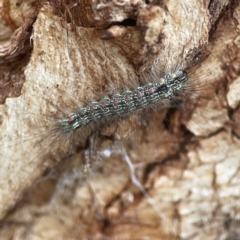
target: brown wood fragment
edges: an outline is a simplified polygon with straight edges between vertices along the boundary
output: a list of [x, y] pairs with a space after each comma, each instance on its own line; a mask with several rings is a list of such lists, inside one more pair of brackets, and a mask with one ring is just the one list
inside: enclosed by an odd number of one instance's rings
[[[240, 32], [240, 1], [208, 1], [110, 0], [75, 1], [69, 0], [35, 1], [30, 14], [18, 26], [11, 16], [10, 0], [4, 2], [2, 21], [14, 32], [0, 47], [0, 93], [1, 99], [0, 112], [0, 212], [1, 219], [0, 239], [194, 239], [239, 239], [240, 155], [239, 126]], [[143, 112], [141, 125], [137, 116], [99, 131], [98, 151], [102, 151], [102, 162], [92, 166], [88, 173], [84, 172], [84, 153], [86, 163], [93, 159], [97, 161], [100, 155], [86, 150], [93, 137], [89, 138], [89, 131], [84, 135], [76, 135], [72, 149], [63, 144], [58, 148], [41, 140], [50, 125], [46, 118], [59, 112], [56, 105], [64, 109], [71, 106], [70, 112], [74, 111], [73, 102], [78, 102], [78, 107], [84, 106], [86, 101], [100, 100], [107, 92], [116, 93], [125, 91], [123, 84], [132, 87], [133, 83], [158, 77], [164, 71], [179, 67], [187, 65], [191, 83], [182, 97], [187, 99], [185, 111], [170, 109]], [[134, 180], [128, 160], [135, 166], [135, 176], [146, 190], [144, 194]], [[170, 115], [168, 123], [163, 120]], [[186, 98], [191, 93], [194, 97]]]

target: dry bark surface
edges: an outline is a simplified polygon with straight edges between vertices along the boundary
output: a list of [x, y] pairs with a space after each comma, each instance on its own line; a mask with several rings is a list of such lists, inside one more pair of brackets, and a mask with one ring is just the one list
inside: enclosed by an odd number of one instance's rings
[[[111, 0], [82, 0], [22, 1], [0, 0], [0, 7], [0, 198], [0, 240], [15, 239], [203, 239], [240, 239], [240, 210], [238, 201], [240, 196], [240, 143], [239, 139], [240, 57], [240, 1], [215, 0], [209, 1]], [[185, 107], [169, 108], [169, 102], [164, 102], [162, 107], [150, 108], [120, 121], [116, 119], [106, 126], [97, 126], [78, 131], [72, 139], [54, 134], [51, 130], [57, 120], [62, 118], [65, 112], [73, 112], [90, 102], [97, 101], [110, 94], [122, 93], [126, 88], [134, 89], [137, 85], [152, 81], [166, 72], [173, 72], [177, 69], [187, 69], [189, 76], [189, 84], [181, 95]]]

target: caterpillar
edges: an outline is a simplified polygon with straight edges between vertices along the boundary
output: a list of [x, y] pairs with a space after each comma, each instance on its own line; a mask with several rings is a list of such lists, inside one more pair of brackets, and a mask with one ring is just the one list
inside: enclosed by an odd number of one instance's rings
[[86, 108], [81, 108], [78, 113], [74, 113], [61, 120], [60, 121], [60, 127], [64, 133], [68, 133], [73, 131], [86, 125], [96, 121], [103, 120], [113, 117], [119, 116], [120, 118], [125, 115], [129, 114], [139, 109], [142, 109], [158, 103], [160, 100], [167, 99], [171, 99], [176, 91], [181, 91], [188, 78], [186, 72], [178, 71], [172, 75], [168, 75], [164, 76], [158, 80], [148, 84], [133, 91], [127, 91], [122, 94], [115, 95], [111, 98], [105, 98], [97, 102], [93, 102], [89, 104]]

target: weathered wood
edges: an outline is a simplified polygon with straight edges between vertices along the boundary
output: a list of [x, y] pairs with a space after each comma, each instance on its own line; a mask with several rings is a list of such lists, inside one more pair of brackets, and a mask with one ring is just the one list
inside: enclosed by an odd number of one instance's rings
[[[15, 35], [0, 46], [1, 95], [3, 104], [0, 109], [1, 130], [0, 141], [0, 213], [3, 225], [0, 231], [0, 239], [10, 239], [17, 236], [21, 239], [135, 239], [236, 239], [240, 238], [238, 222], [239, 211], [238, 207], [240, 172], [238, 129], [239, 75], [239, 48], [240, 4], [236, 1], [179, 1], [173, 0], [161, 2], [136, 0], [116, 1], [62, 1], [58, 0], [27, 5], [29, 12], [19, 25], [13, 25], [14, 19], [2, 17], [1, 29], [16, 26]], [[85, 174], [83, 154], [88, 147], [90, 129], [76, 135], [70, 148], [61, 141], [57, 143], [47, 135], [50, 121], [45, 116], [61, 116], [60, 108], [71, 112], [91, 101], [101, 99], [107, 92], [114, 93], [123, 91], [126, 85], [132, 87], [139, 81], [148, 81], [166, 71], [187, 66], [190, 78], [189, 88], [182, 97], [186, 99], [184, 111], [170, 110], [145, 111], [138, 116], [102, 129], [97, 143], [99, 151], [105, 149], [102, 162], [95, 165]], [[24, 82], [21, 94], [19, 89], [11, 92], [10, 84]], [[136, 176], [148, 193], [143, 192], [132, 179]], [[132, 175], [127, 160], [135, 165], [135, 176]], [[163, 120], [170, 114], [167, 128]], [[108, 147], [113, 154], [108, 156]], [[12, 211], [7, 211], [16, 204]], [[87, 159], [94, 160], [92, 155]]]

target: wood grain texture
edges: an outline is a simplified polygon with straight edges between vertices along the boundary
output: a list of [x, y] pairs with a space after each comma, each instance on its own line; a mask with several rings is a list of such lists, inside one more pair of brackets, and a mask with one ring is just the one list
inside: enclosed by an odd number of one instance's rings
[[[2, 220], [0, 239], [75, 239], [235, 239], [239, 239], [239, 209], [238, 205], [240, 180], [238, 103], [239, 99], [238, 89], [240, 60], [239, 56], [240, 40], [239, 42], [240, 6], [238, 1], [147, 1], [130, 0], [122, 1], [98, 1], [52, 1], [45, 3], [39, 11], [31, 33], [32, 50], [29, 62], [25, 63], [24, 77], [25, 81], [20, 97], [6, 99], [5, 104], [0, 106], [1, 125], [0, 144], [0, 208]], [[134, 87], [134, 82], [148, 80], [159, 75], [165, 69], [173, 69], [182, 62], [187, 65], [192, 85], [202, 90], [193, 92], [195, 98], [189, 98], [184, 111], [162, 109], [158, 111], [142, 112], [142, 118], [134, 117], [99, 131], [98, 149], [103, 161], [99, 164], [94, 164], [88, 174], [84, 173], [84, 163], [83, 154], [90, 145], [89, 130], [83, 135], [77, 134], [70, 147], [62, 142], [56, 147], [54, 140], [45, 136], [51, 122], [45, 116], [62, 116], [59, 107], [70, 112], [92, 100], [98, 100], [109, 93], [118, 93], [124, 90], [124, 86]], [[126, 160], [131, 160], [135, 168], [135, 174], [148, 193], [147, 198], [136, 185]], [[9, 62], [4, 54], [0, 65], [6, 67]], [[162, 122], [170, 114], [167, 126]], [[16, 57], [16, 64], [22, 61]]]

